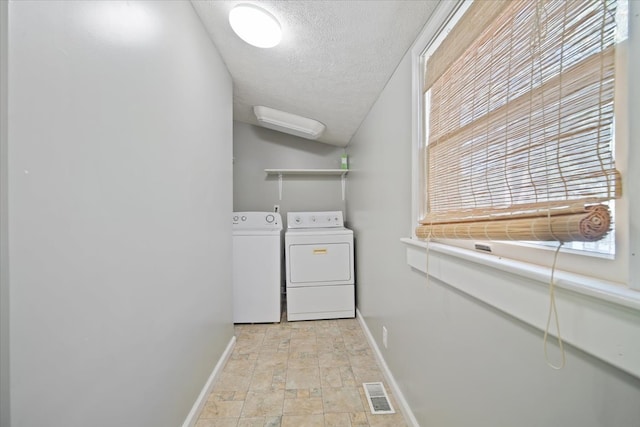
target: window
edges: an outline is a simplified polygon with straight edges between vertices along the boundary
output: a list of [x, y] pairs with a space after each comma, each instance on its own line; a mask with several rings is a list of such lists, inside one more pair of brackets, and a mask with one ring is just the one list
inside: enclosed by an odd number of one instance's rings
[[[616, 47], [620, 41], [618, 28], [623, 2], [604, 0], [584, 1], [546, 1], [478, 2], [467, 4], [455, 14], [458, 23], [425, 52], [425, 103], [423, 185], [424, 197], [420, 206], [422, 223], [416, 230], [417, 237], [439, 238], [456, 245], [473, 246], [456, 239], [529, 241], [543, 240], [596, 242], [606, 235], [612, 218], [612, 200], [620, 196], [621, 182], [616, 163], [615, 131], [618, 109], [615, 93], [620, 65]], [[531, 260], [531, 245], [520, 245], [526, 248], [507, 249], [508, 253]], [[582, 247], [606, 247], [606, 242], [588, 243]], [[570, 270], [584, 272], [581, 266]]]

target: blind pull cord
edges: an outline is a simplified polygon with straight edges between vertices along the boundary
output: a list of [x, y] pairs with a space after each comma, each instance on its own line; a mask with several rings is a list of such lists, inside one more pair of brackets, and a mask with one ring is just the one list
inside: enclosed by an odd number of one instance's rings
[[[554, 278], [558, 256], [561, 248], [564, 243], [560, 241], [555, 253], [554, 258], [549, 286], [549, 295], [550, 299], [548, 317], [543, 339], [545, 360], [548, 366], [556, 370], [562, 369], [566, 364], [566, 356], [560, 330], [560, 327], [555, 299], [555, 285]], [[555, 321], [557, 333], [557, 340], [561, 355], [561, 361], [559, 365], [555, 365], [550, 361], [547, 347], [549, 332], [551, 326], [552, 314]]]
[[430, 282], [429, 258], [431, 237], [431, 228], [427, 237], [426, 240], [427, 247], [426, 248], [426, 285], [428, 289]]

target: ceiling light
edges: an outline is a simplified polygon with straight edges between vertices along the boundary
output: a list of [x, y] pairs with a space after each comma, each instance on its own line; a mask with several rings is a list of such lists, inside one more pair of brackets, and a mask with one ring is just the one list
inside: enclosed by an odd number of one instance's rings
[[315, 140], [321, 136], [325, 129], [325, 125], [318, 121], [267, 107], [261, 106], [254, 106], [254, 113], [261, 126], [271, 129], [305, 138]]
[[262, 48], [268, 48], [276, 46], [281, 41], [282, 35], [282, 31], [279, 22], [275, 17], [265, 10], [257, 6], [249, 4], [240, 4], [233, 8], [229, 14], [229, 21], [232, 28], [239, 37], [246, 42], [254, 46]]

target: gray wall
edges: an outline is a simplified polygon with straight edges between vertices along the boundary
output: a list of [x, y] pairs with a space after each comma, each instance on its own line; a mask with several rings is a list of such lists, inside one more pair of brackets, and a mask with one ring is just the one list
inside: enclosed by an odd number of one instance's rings
[[[636, 77], [640, 72], [640, 56], [638, 47], [640, 44], [640, 3], [632, 0], [629, 4], [629, 45], [637, 47], [630, 50], [628, 77], [632, 76], [628, 82], [628, 99], [630, 110], [637, 113], [629, 119], [629, 134], [632, 141], [629, 145], [628, 155], [630, 164], [640, 165], [640, 146], [639, 142], [640, 134], [640, 91], [640, 80]], [[630, 247], [629, 278], [634, 289], [640, 290], [640, 254], [640, 215], [629, 215], [630, 228], [633, 232], [630, 237]], [[627, 167], [628, 181], [626, 188], [627, 194], [640, 195], [640, 167]], [[629, 207], [630, 211], [636, 213], [640, 211], [640, 197], [630, 197]]]
[[297, 211], [345, 210], [342, 199], [341, 181], [339, 176], [283, 176], [283, 198], [279, 201], [278, 176], [267, 176], [263, 169], [336, 169], [340, 167], [340, 159], [344, 149], [255, 126], [234, 121], [234, 143], [233, 147], [234, 163], [233, 169], [234, 183], [234, 211], [272, 211], [274, 205], [279, 205], [286, 225], [286, 211]]
[[[542, 349], [542, 333], [434, 279], [427, 283], [425, 275], [410, 268], [406, 263], [405, 246], [398, 239], [409, 236], [411, 228], [411, 57], [407, 54], [348, 147], [351, 165], [348, 181], [348, 214], [358, 242], [356, 254], [358, 307], [420, 425], [446, 427], [474, 426], [565, 427], [636, 427], [640, 421], [640, 381], [576, 349], [568, 347], [568, 366], [560, 372], [546, 366]], [[382, 325], [388, 328], [388, 350], [381, 345]], [[525, 283], [516, 276], [509, 276], [515, 287]]]
[[232, 207], [232, 84], [228, 71], [188, 2], [20, 2], [9, 3], [9, 226], [11, 312], [11, 414], [13, 427], [50, 426], [180, 426], [233, 335], [231, 305], [231, 233], [228, 220]]
[[7, 175], [8, 171], [7, 152], [7, 124], [8, 120], [7, 107], [7, 77], [8, 65], [7, 61], [8, 33], [8, 3], [0, 0], [0, 427], [10, 426], [10, 402], [9, 397], [10, 379], [9, 356], [9, 304], [8, 241], [7, 235], [8, 229], [7, 203], [8, 199], [8, 190]]

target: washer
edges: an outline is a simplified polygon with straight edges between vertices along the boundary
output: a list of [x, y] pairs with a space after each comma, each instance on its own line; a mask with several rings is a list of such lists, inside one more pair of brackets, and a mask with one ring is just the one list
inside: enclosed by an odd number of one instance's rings
[[256, 323], [279, 322], [281, 317], [281, 274], [282, 252], [281, 244], [282, 226], [282, 220], [279, 213], [269, 212], [233, 212], [233, 317], [234, 323]]
[[330, 211], [328, 212], [288, 212], [287, 217], [287, 230], [285, 234], [285, 253], [287, 308], [287, 321], [343, 318], [355, 318], [355, 293], [353, 231], [344, 227], [342, 211]]

